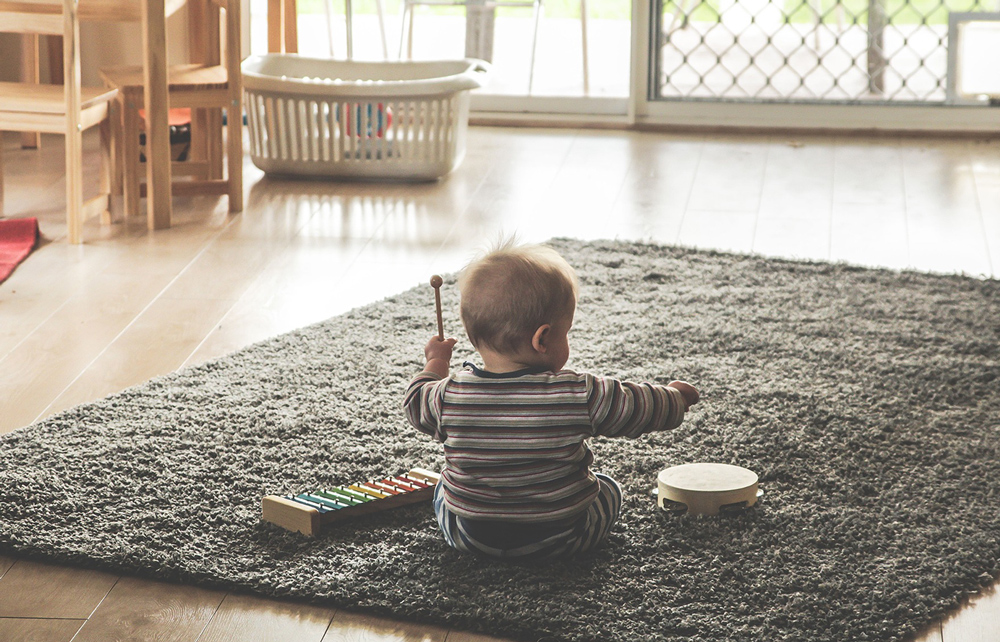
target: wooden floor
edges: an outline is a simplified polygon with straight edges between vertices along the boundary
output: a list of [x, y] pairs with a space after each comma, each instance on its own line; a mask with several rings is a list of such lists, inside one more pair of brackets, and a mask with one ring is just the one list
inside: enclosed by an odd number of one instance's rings
[[[45, 137], [41, 151], [21, 150], [14, 135], [4, 137], [6, 217], [39, 216], [45, 241], [0, 288], [0, 433], [16, 429], [59, 411], [380, 298], [462, 266], [472, 253], [503, 230], [533, 241], [557, 236], [642, 239], [784, 256], [996, 276], [1000, 270], [1000, 143], [976, 140], [678, 135], [556, 130], [472, 128], [465, 165], [441, 183], [395, 186], [270, 180], [246, 163], [246, 212], [229, 216], [224, 198], [177, 198], [174, 228], [149, 234], [141, 220], [102, 228], [96, 221], [86, 224], [84, 246], [68, 246], [64, 218], [61, 140]], [[0, 640], [47, 642], [129, 640], [318, 642], [336, 640], [471, 642], [490, 639], [447, 629], [362, 617], [344, 612], [0, 557]], [[1000, 641], [1000, 596], [991, 591], [954, 616], [927, 630], [920, 642]], [[96, 167], [96, 141], [88, 138], [89, 167]], [[450, 334], [461, 332], [457, 319], [445, 318]]]

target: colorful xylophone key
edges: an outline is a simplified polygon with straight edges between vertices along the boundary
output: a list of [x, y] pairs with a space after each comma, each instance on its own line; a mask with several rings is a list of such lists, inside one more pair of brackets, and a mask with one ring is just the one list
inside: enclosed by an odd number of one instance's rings
[[287, 529], [309, 535], [318, 535], [325, 526], [362, 515], [420, 502], [432, 500], [434, 487], [440, 477], [437, 473], [419, 468], [415, 468], [400, 475], [284, 496], [269, 495], [262, 498], [262, 519]]

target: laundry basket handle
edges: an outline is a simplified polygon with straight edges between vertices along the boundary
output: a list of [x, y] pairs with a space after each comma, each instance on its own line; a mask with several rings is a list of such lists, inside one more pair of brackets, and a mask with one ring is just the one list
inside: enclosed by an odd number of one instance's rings
[[287, 54], [268, 54], [248, 57], [242, 64], [244, 87], [249, 91], [272, 91], [288, 94], [319, 96], [329, 94], [344, 98], [391, 98], [404, 99], [415, 96], [444, 95], [483, 87], [491, 68], [490, 63], [477, 59], [434, 61], [367, 62], [338, 61]]
[[492, 66], [488, 61], [473, 58], [469, 58], [464, 61], [470, 65], [466, 71], [456, 77], [462, 79], [463, 89], [474, 89], [483, 87], [487, 77], [491, 71]]
[[467, 59], [474, 64], [471, 70], [476, 73], [484, 74], [488, 74], [492, 69], [492, 65], [488, 62], [484, 60], [478, 59]]

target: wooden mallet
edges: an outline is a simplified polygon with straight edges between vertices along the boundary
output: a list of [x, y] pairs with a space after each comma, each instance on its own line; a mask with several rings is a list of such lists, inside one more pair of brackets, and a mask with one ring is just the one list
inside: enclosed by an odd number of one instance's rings
[[440, 288], [444, 282], [439, 275], [433, 275], [430, 280], [430, 285], [434, 288], [435, 294], [435, 299], [438, 333], [438, 337], [440, 341], [444, 341], [442, 310]]

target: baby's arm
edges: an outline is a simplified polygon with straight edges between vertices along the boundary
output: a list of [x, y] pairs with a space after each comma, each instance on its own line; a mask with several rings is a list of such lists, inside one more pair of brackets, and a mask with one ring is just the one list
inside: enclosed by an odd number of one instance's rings
[[635, 383], [608, 378], [592, 377], [589, 382], [590, 386], [588, 405], [595, 435], [637, 437], [647, 432], [672, 429], [680, 425], [689, 406], [697, 403], [699, 396], [697, 389], [685, 382], [674, 381], [666, 386], [648, 383]]
[[441, 397], [443, 381], [449, 374], [452, 351], [456, 342], [454, 338], [443, 341], [434, 336], [425, 347], [425, 356], [426, 362], [423, 370], [413, 377], [408, 387], [403, 404], [408, 421], [417, 429], [442, 441], [444, 437], [440, 432]]

